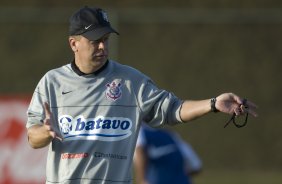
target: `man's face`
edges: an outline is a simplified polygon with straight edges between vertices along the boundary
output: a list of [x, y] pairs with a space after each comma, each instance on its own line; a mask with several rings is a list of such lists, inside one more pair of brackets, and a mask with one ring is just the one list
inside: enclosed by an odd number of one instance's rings
[[98, 40], [92, 41], [82, 36], [80, 36], [80, 38], [76, 40], [77, 51], [76, 53], [79, 60], [83, 62], [90, 62], [88, 63], [96, 66], [101, 65], [102, 65], [107, 61], [108, 57], [108, 42], [110, 35], [111, 34], [106, 34]]

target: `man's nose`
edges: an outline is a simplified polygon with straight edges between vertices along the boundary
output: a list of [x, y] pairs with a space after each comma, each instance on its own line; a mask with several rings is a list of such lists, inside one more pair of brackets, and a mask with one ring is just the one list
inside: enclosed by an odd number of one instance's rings
[[100, 41], [98, 47], [100, 49], [104, 49], [105, 47], [105, 42], [104, 41]]

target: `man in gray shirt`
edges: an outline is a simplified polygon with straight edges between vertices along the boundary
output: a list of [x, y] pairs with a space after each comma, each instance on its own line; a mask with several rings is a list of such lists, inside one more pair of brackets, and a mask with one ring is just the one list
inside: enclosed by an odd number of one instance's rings
[[118, 63], [108, 58], [108, 41], [111, 33], [119, 33], [111, 27], [105, 11], [99, 8], [82, 7], [70, 17], [69, 44], [74, 54], [74, 59], [71, 63], [50, 71], [45, 74], [39, 82], [35, 90], [28, 110], [27, 131], [29, 143], [34, 148], [41, 148], [49, 145], [46, 174], [46, 183], [84, 183], [107, 184], [111, 183], [120, 184], [132, 183], [131, 169], [133, 155], [140, 125], [144, 121], [154, 127], [166, 124], [176, 124], [190, 121], [213, 111], [219, 111], [225, 113], [239, 115], [249, 114], [256, 116], [256, 105], [250, 101], [246, 101], [232, 93], [224, 93], [215, 98], [197, 101], [179, 99], [173, 93], [157, 88], [151, 79], [136, 69]]

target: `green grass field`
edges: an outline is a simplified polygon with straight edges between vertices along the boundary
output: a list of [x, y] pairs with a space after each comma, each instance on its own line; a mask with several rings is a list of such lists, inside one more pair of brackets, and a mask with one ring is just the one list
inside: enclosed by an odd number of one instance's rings
[[[193, 180], [193, 184], [281, 184], [282, 182], [282, 171], [275, 170], [275, 171], [250, 170], [246, 171], [246, 170], [242, 171], [238, 170], [234, 171], [230, 170], [203, 170], [199, 175], [195, 176]], [[136, 184], [136, 181], [134, 181], [134, 184]]]
[[252, 170], [248, 171], [234, 171], [224, 170], [208, 171], [204, 171], [203, 169], [203, 172], [194, 178], [194, 184], [281, 184], [282, 182], [282, 176], [281, 172], [277, 171], [256, 171]]

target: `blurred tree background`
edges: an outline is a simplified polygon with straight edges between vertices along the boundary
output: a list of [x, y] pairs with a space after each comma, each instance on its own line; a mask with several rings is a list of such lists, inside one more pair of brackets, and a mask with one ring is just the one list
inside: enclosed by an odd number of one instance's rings
[[71, 13], [84, 5], [99, 6], [107, 10], [114, 26], [120, 32], [120, 36], [112, 36], [111, 58], [123, 64], [131, 65], [151, 77], [160, 87], [174, 92], [177, 96], [187, 99], [201, 99], [213, 97], [223, 92], [234, 92], [257, 103], [259, 107], [259, 118], [250, 117], [247, 126], [241, 129], [237, 129], [231, 124], [224, 130], [223, 126], [228, 120], [230, 116], [219, 114], [210, 114], [186, 125], [172, 127], [191, 143], [203, 160], [204, 168], [202, 175], [195, 179], [197, 183], [217, 184], [224, 183], [256, 184], [261, 183], [281, 183], [282, 177], [280, 173], [282, 169], [282, 125], [280, 121], [282, 109], [281, 102], [282, 87], [281, 82], [282, 76], [281, 72], [282, 66], [281, 58], [282, 42], [282, 2], [278, 0], [213, 0], [200, 1], [196, 0], [155, 1], [143, 0], [130, 1], [126, 0], [116, 1], [112, 0], [80, 1], [55, 0], [43, 1], [30, 0], [26, 1], [15, 0], [11, 1], [2, 0], [0, 4], [1, 42], [0, 93], [5, 95], [10, 94], [24, 94], [31, 95], [38, 81], [49, 70], [70, 62], [72, 58], [72, 53], [68, 45], [68, 20]]

